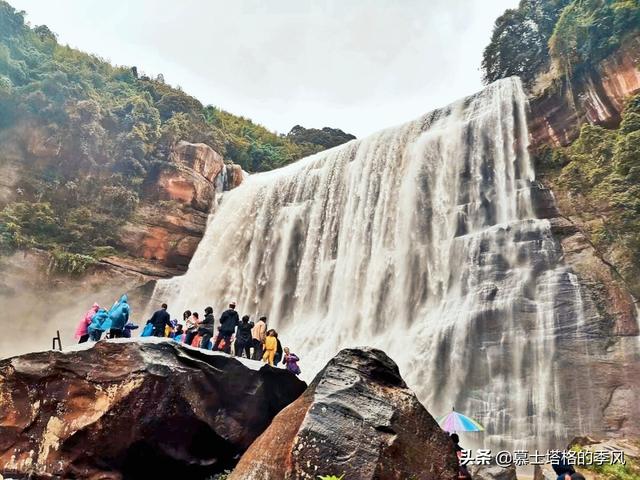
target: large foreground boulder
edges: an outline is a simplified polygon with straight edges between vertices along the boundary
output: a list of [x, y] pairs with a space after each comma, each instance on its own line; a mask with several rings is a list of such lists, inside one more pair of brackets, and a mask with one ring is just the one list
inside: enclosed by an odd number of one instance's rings
[[373, 349], [345, 349], [340, 352], [316, 377], [305, 393], [276, 417], [268, 429], [257, 439], [243, 456], [231, 475], [229, 480], [284, 479], [316, 479], [321, 475], [342, 475], [349, 480], [389, 479], [452, 480], [457, 478], [457, 461], [451, 442], [401, 378], [397, 365], [384, 352]]
[[511, 465], [507, 467], [500, 466], [496, 464], [483, 465], [473, 464], [469, 464], [468, 469], [473, 480], [517, 480], [517, 474], [515, 465]]
[[60, 479], [79, 478], [106, 479], [205, 478], [236, 463], [237, 459], [269, 424], [275, 415], [303, 392], [307, 385], [288, 372], [249, 361], [181, 346], [173, 341], [103, 341], [88, 349], [64, 353], [51, 351], [31, 354], [0, 361], [0, 472], [10, 478]]

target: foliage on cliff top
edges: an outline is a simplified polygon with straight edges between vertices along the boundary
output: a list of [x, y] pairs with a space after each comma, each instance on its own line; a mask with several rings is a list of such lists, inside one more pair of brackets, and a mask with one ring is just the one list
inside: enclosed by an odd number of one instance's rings
[[491, 40], [483, 53], [482, 67], [485, 83], [513, 75], [519, 75], [526, 84], [532, 84], [537, 76], [550, 68], [555, 61], [561, 73], [576, 74], [596, 63], [617, 49], [625, 37], [640, 31], [640, 0], [521, 0], [518, 8], [508, 10], [496, 20]]
[[[5, 251], [35, 245], [52, 250], [62, 248], [77, 254], [91, 254], [96, 247], [115, 245], [119, 226], [131, 216], [145, 192], [143, 187], [160, 169], [170, 165], [170, 151], [177, 140], [206, 143], [249, 172], [273, 169], [326, 148], [324, 143], [309, 136], [302, 139], [274, 133], [248, 119], [234, 115], [212, 106], [205, 107], [196, 99], [165, 83], [161, 75], [155, 79], [139, 74], [136, 68], [114, 66], [99, 58], [59, 44], [55, 35], [45, 25], [32, 28], [24, 22], [24, 12], [18, 12], [5, 1], [0, 0], [0, 164], [12, 163], [20, 168], [19, 193], [17, 203], [0, 208], [0, 249]], [[326, 134], [339, 143], [346, 141], [344, 131], [331, 131]], [[44, 217], [44, 225], [37, 224]]]
[[[605, 463], [601, 465], [594, 463], [580, 467], [580, 469], [587, 470], [595, 474], [594, 480], [640, 480], [640, 466], [638, 463], [637, 459], [627, 456], [624, 457], [625, 463], [614, 463], [616, 464]], [[590, 450], [579, 446], [575, 446], [570, 449], [577, 452]]]
[[[52, 136], [48, 142], [64, 149], [58, 156], [78, 155], [77, 160], [131, 174], [144, 174], [156, 162], [167, 161], [168, 151], [177, 138], [195, 142], [204, 142], [248, 171], [268, 170], [326, 148], [326, 139], [317, 140], [311, 134], [302, 140], [297, 136], [276, 134], [246, 118], [234, 115], [212, 106], [205, 107], [196, 99], [165, 83], [161, 75], [154, 79], [138, 74], [137, 68], [113, 66], [99, 58], [59, 44], [55, 35], [45, 26], [30, 27], [24, 23], [24, 12], [17, 12], [8, 3], [0, 0], [0, 105], [3, 113], [0, 126], [5, 128], [27, 119], [48, 127]], [[341, 131], [327, 128], [322, 130], [332, 146], [354, 138]]]
[[610, 130], [597, 126], [586, 124], [582, 127], [579, 138], [569, 147], [557, 150], [547, 157], [543, 167], [554, 171], [557, 184], [561, 190], [569, 192], [575, 211], [585, 218], [589, 237], [599, 251], [616, 264], [620, 272], [635, 293], [640, 292], [640, 94], [629, 101], [622, 115], [622, 121], [618, 129]]
[[571, 0], [521, 0], [517, 9], [507, 9], [495, 22], [490, 43], [484, 50], [482, 64], [483, 76], [486, 83], [490, 83], [499, 79], [515, 75], [520, 76], [525, 83], [530, 83], [538, 73], [548, 68], [550, 61], [548, 42], [552, 35], [557, 21], [563, 9], [569, 4]]
[[295, 125], [287, 135], [290, 140], [299, 145], [310, 144], [319, 145], [327, 149], [340, 145], [356, 138], [354, 135], [348, 134], [339, 129], [334, 129], [327, 127], [320, 129], [307, 129], [299, 125]]

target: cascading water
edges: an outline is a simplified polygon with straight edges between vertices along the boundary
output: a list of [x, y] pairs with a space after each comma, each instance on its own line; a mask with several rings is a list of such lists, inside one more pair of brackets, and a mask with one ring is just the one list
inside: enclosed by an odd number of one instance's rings
[[219, 313], [230, 299], [237, 300], [241, 314], [268, 315], [269, 326], [277, 329], [283, 342], [302, 357], [302, 369], [309, 379], [342, 347], [366, 345], [382, 348], [398, 363], [405, 378], [433, 414], [444, 414], [453, 406], [486, 424], [485, 444], [516, 447], [557, 445], [565, 436], [558, 374], [556, 337], [558, 330], [573, 332], [580, 326], [582, 311], [580, 291], [570, 271], [561, 263], [559, 246], [552, 238], [548, 222], [534, 218], [530, 189], [535, 176], [527, 151], [526, 98], [517, 77], [495, 82], [480, 93], [401, 126], [307, 158], [279, 170], [251, 176], [240, 187], [228, 193], [214, 215], [185, 276], [159, 283], [155, 296], [168, 299], [173, 309], [200, 309], [211, 303]]

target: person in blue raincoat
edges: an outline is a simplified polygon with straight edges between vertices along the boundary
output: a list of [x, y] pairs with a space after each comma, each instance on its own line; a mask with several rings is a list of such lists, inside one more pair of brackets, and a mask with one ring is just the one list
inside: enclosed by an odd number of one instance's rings
[[98, 341], [101, 337], [104, 330], [103, 326], [108, 319], [108, 311], [102, 307], [93, 317], [88, 329], [89, 336], [91, 341]]
[[128, 304], [128, 298], [125, 293], [109, 312], [110, 327], [110, 338], [120, 338], [124, 336], [124, 329], [129, 319], [130, 313], [130, 307]]

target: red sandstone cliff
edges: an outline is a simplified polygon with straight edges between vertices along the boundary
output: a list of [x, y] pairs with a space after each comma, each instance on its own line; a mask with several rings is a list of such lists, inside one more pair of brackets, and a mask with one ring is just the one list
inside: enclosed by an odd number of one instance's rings
[[586, 122], [606, 126], [615, 126], [621, 121], [620, 115], [626, 99], [633, 94], [640, 92], [640, 35], [625, 42], [621, 49], [598, 64], [587, 73], [576, 77], [563, 77], [540, 83], [547, 85], [534, 88], [531, 97], [531, 117], [530, 130], [532, 137], [532, 146], [536, 148], [546, 144], [554, 146], [565, 146], [573, 141], [577, 136], [581, 125]]
[[[204, 233], [208, 214], [213, 205], [216, 191], [225, 186], [224, 180], [227, 170], [235, 171], [235, 165], [225, 166], [222, 156], [205, 144], [193, 144], [182, 141], [176, 145], [171, 155], [172, 164], [170, 168], [164, 169], [147, 185], [145, 199], [140, 205], [133, 218], [121, 230], [121, 246], [134, 258], [140, 258], [166, 268], [166, 276], [172, 276], [174, 269], [185, 270]], [[121, 264], [121, 260], [113, 258], [109, 261]], [[241, 178], [233, 183], [234, 188], [241, 182]]]

